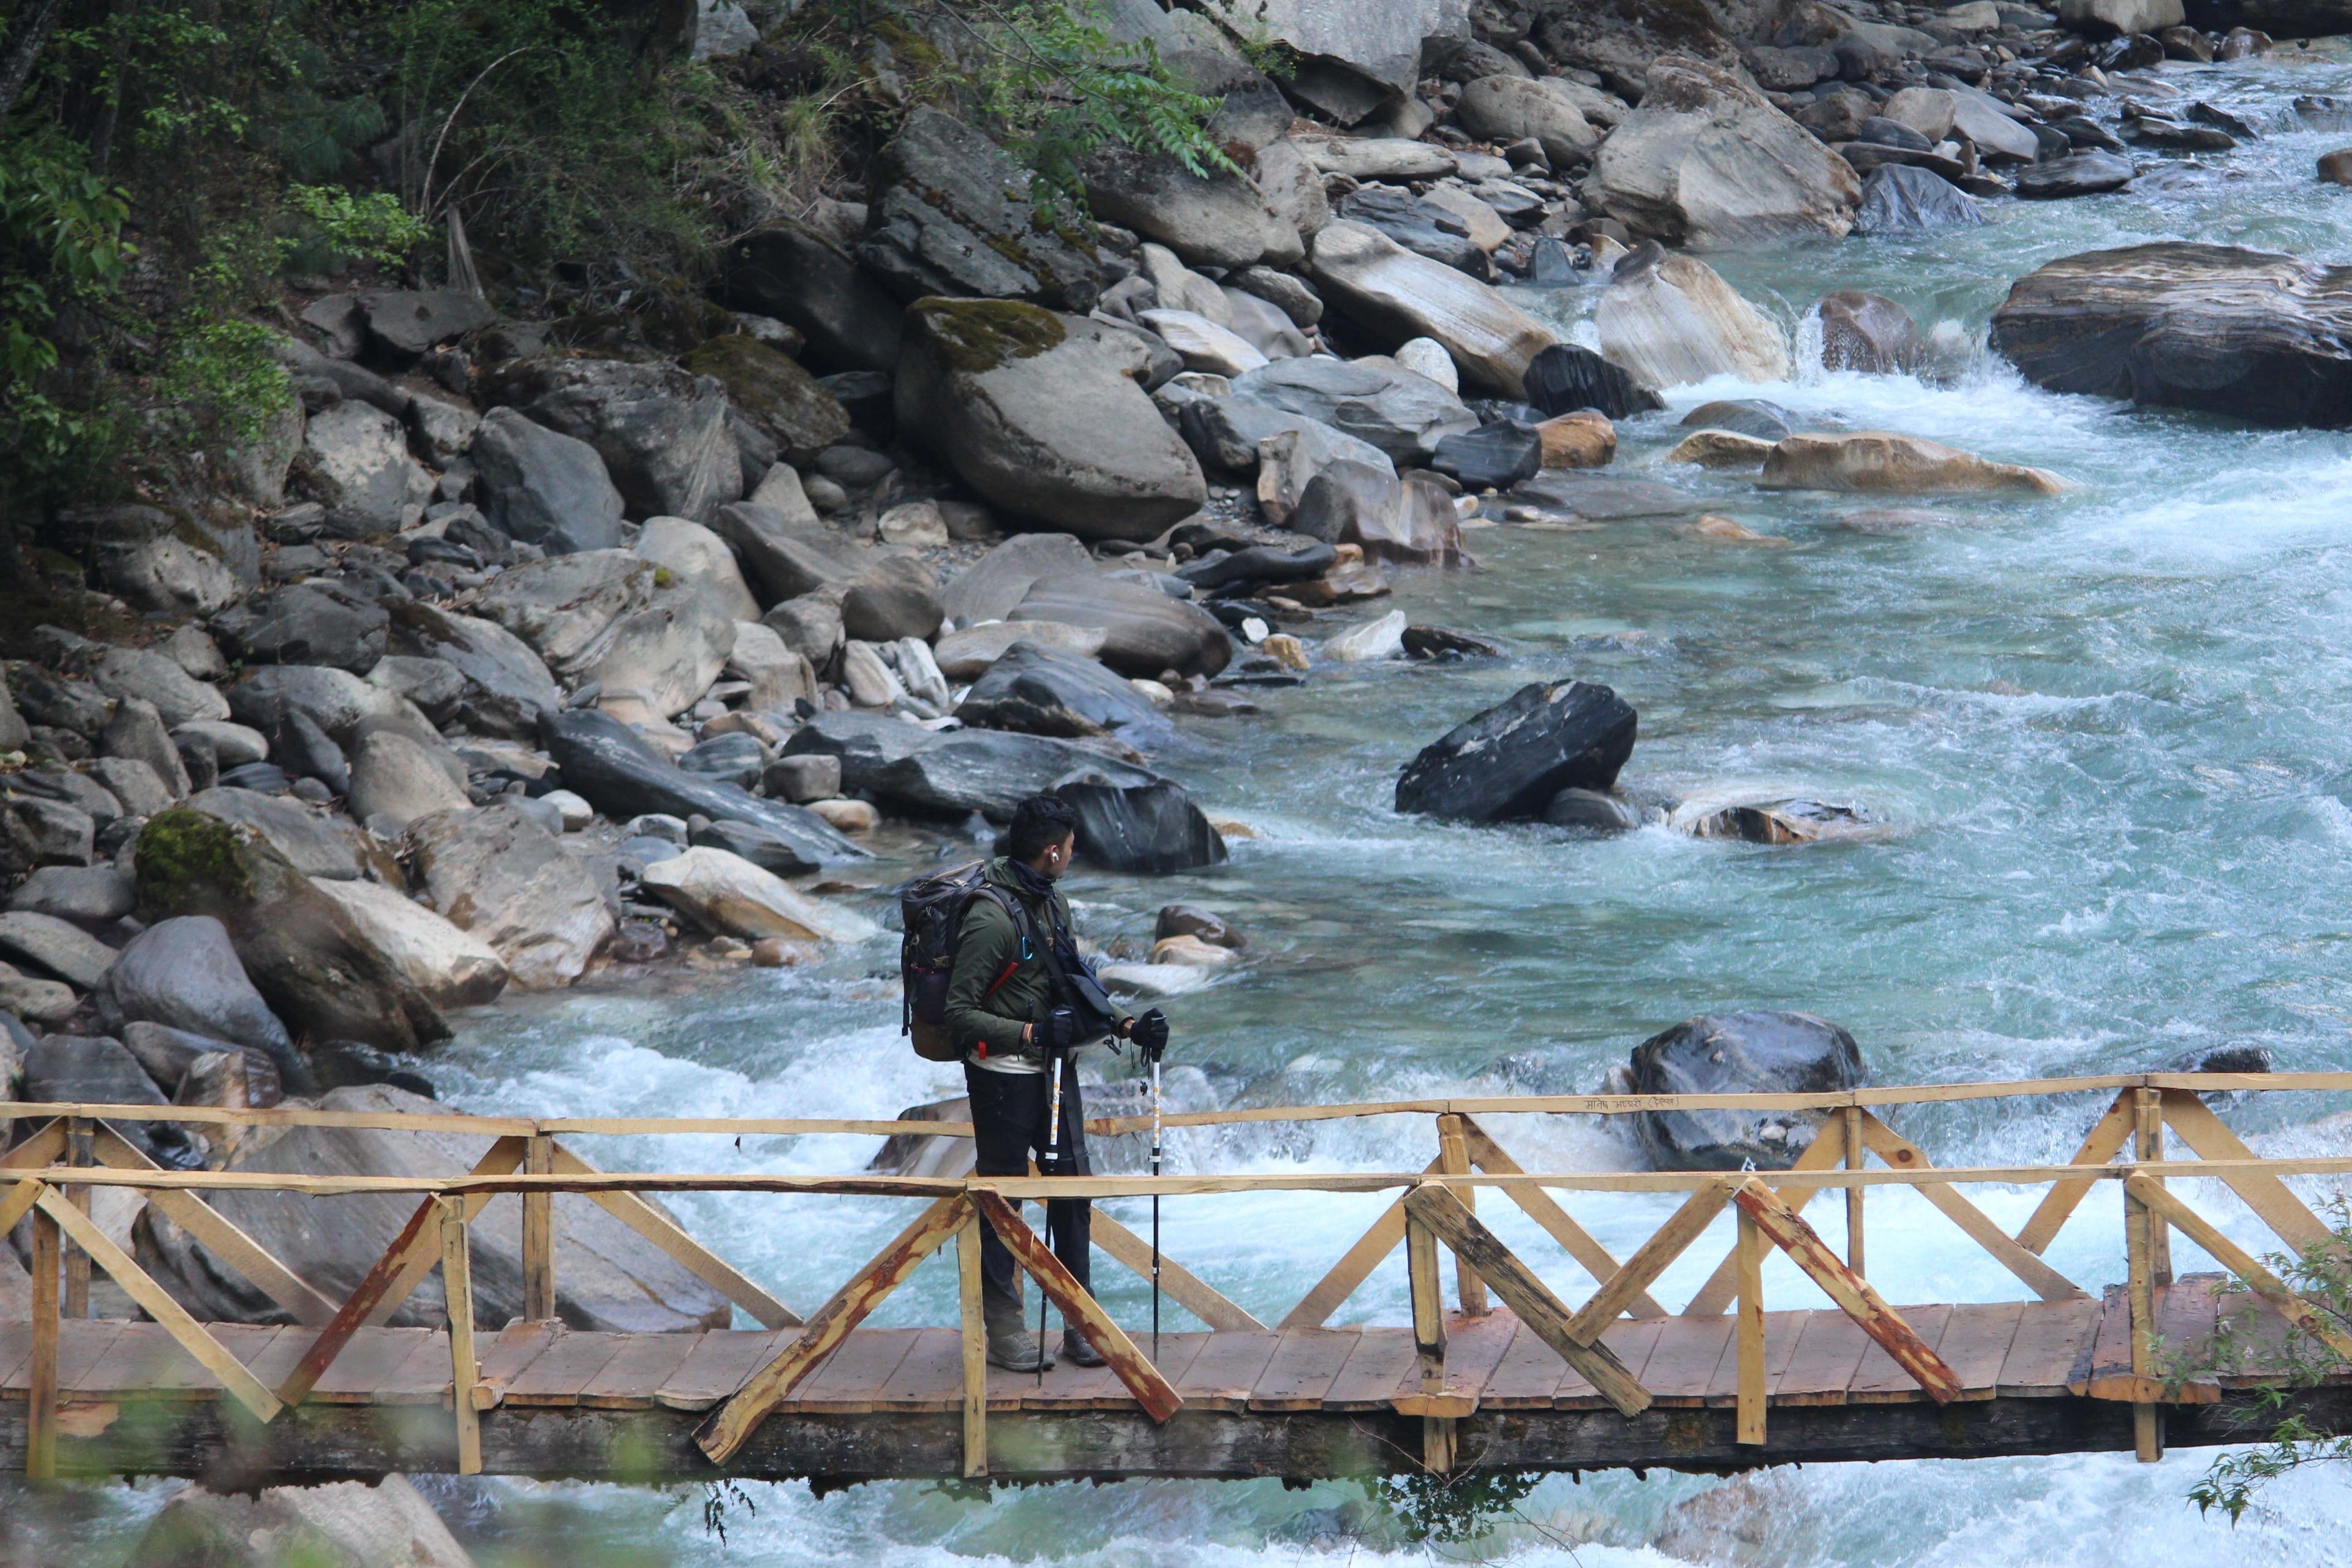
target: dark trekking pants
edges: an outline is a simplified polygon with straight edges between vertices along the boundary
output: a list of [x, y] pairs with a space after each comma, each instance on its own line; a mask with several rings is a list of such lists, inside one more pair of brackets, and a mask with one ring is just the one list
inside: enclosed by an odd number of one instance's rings
[[[1015, 1075], [994, 1072], [966, 1064], [965, 1073], [975, 1130], [976, 1174], [983, 1176], [1026, 1176], [1033, 1156], [1045, 1174], [1084, 1175], [1092, 1173], [1083, 1131], [1084, 1115], [1075, 1064], [1066, 1058], [1063, 1062], [1062, 1128], [1057, 1156], [1050, 1166], [1046, 1162], [1046, 1131], [1049, 1115], [1048, 1077], [1044, 1073]], [[1022, 1319], [1022, 1302], [1013, 1254], [984, 1222], [982, 1236], [984, 1315], [992, 1327]], [[1090, 1290], [1090, 1203], [1083, 1199], [1049, 1201], [1045, 1212], [1055, 1254], [1082, 1287]]]

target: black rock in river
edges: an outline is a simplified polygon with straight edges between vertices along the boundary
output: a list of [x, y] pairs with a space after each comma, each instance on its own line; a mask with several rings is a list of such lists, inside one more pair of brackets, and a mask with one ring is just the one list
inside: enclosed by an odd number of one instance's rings
[[[1745, 1011], [1727, 1015], [1694, 1016], [1640, 1044], [1632, 1054], [1633, 1091], [1641, 1094], [1818, 1093], [1853, 1089], [1864, 1080], [1858, 1045], [1845, 1029], [1808, 1014], [1773, 1011]], [[1759, 1169], [1787, 1169], [1809, 1145], [1824, 1117], [1817, 1110], [1681, 1110], [1639, 1113], [1636, 1131], [1646, 1152], [1659, 1168], [1736, 1170], [1751, 1162]]]
[[1564, 788], [1608, 791], [1634, 746], [1636, 711], [1609, 687], [1580, 681], [1533, 684], [1458, 726], [1418, 754], [1398, 781], [1395, 801], [1397, 811], [1476, 822], [1537, 818]]

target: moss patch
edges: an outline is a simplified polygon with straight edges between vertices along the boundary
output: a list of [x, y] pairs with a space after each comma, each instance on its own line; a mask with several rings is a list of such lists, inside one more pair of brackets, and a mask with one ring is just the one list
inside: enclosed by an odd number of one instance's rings
[[796, 362], [777, 350], [745, 334], [732, 334], [706, 341], [679, 362], [688, 371], [715, 377], [727, 388], [730, 403], [789, 454], [810, 454], [840, 441], [850, 430], [849, 416], [831, 393]]
[[188, 807], [176, 807], [152, 817], [141, 834], [136, 857], [139, 908], [146, 918], [218, 912], [222, 908], [249, 904], [254, 895], [235, 827], [218, 819]]
[[908, 310], [910, 326], [928, 341], [934, 354], [954, 371], [981, 374], [1013, 361], [1039, 355], [1066, 342], [1066, 328], [1058, 315], [1039, 306], [1007, 300], [934, 299], [916, 301]]

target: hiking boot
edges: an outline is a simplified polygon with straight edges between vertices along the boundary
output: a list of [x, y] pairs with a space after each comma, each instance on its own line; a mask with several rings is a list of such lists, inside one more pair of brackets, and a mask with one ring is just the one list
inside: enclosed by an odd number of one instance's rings
[[1060, 1356], [1074, 1365], [1085, 1368], [1097, 1368], [1107, 1364], [1106, 1358], [1088, 1342], [1075, 1331], [1066, 1329], [1061, 1340]]
[[1052, 1353], [1041, 1351], [1037, 1340], [1025, 1330], [991, 1331], [988, 1336], [987, 1361], [991, 1365], [1015, 1373], [1031, 1373], [1052, 1369], [1055, 1363]]

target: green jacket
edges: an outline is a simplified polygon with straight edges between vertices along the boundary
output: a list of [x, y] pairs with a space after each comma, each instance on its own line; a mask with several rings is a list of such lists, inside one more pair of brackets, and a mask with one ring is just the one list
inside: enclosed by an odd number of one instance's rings
[[[1043, 1020], [1054, 1004], [1052, 980], [1034, 942], [1025, 950], [1013, 919], [992, 897], [974, 896], [964, 915], [945, 1006], [945, 1022], [950, 1037], [969, 1054], [976, 1042], [984, 1044], [988, 1057], [1042, 1059], [1042, 1048], [1021, 1042], [1024, 1025]], [[1056, 920], [1066, 930], [1070, 918], [1066, 902], [1057, 889], [1048, 895], [1052, 909], [1026, 893], [1004, 857], [991, 859], [982, 875], [989, 884], [1010, 894], [1031, 915], [1036, 942], [1045, 941]]]

